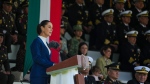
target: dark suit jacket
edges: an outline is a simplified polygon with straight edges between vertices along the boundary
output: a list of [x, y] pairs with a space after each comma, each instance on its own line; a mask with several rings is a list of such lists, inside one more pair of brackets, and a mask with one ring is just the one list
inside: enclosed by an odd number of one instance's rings
[[[136, 80], [130, 80], [126, 83], [129, 84], [141, 84]], [[150, 84], [149, 82], [144, 82], [144, 84]]]
[[85, 78], [85, 84], [97, 84], [94, 77], [92, 76], [87, 76], [87, 81]]
[[32, 42], [31, 47], [30, 45], [32, 55], [33, 63], [30, 76], [31, 82], [31, 84], [47, 84], [47, 80], [48, 76], [46, 73], [46, 70], [47, 68], [52, 66], [53, 64], [53, 63], [50, 59], [50, 55], [48, 50], [46, 46], [44, 44], [42, 40], [38, 37]]

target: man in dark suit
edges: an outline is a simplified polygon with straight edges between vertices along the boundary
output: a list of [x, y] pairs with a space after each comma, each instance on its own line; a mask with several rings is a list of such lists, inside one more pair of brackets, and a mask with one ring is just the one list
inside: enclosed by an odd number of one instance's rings
[[121, 84], [121, 82], [117, 80], [119, 76], [119, 72], [120, 68], [119, 70], [119, 64], [117, 63], [113, 63], [104, 67], [108, 68], [107, 69], [107, 71], [108, 75], [105, 81], [104, 80], [104, 84]]
[[150, 84], [150, 83], [146, 81], [148, 76], [148, 73], [150, 70], [148, 67], [142, 66], [138, 66], [134, 68], [135, 72], [136, 72], [135, 75], [135, 79], [131, 80], [128, 81], [127, 84]]
[[148, 20], [149, 22], [148, 16], [149, 18], [148, 11], [142, 11], [141, 13], [137, 14], [138, 19], [139, 23], [137, 24], [135, 28], [139, 33], [137, 39], [137, 45], [142, 49], [144, 45], [146, 40], [144, 34], [146, 31], [150, 29], [148, 26]]
[[130, 31], [126, 33], [127, 39], [128, 41], [124, 44], [121, 46], [120, 54], [119, 58], [121, 63], [121, 67], [120, 65], [121, 70], [125, 71], [134, 72], [134, 70], [133, 70], [135, 66], [139, 66], [140, 64], [140, 60], [141, 52], [137, 45], [136, 44], [136, 38], [138, 34], [138, 32], [133, 30], [131, 31]]
[[88, 57], [89, 63], [89, 67], [85, 69], [81, 68], [79, 68], [79, 73], [83, 75], [84, 76], [85, 84], [97, 84], [94, 77], [89, 75], [89, 70], [90, 72], [91, 65], [93, 61], [93, 58], [89, 56]]
[[114, 10], [112, 9], [108, 9], [104, 11], [103, 10], [102, 16], [104, 17], [104, 21], [97, 26], [96, 33], [96, 38], [97, 36], [96, 41], [96, 46], [97, 50], [99, 50], [103, 47], [102, 46], [106, 45], [110, 45], [112, 48], [112, 50], [117, 51], [117, 48], [119, 43], [117, 39], [116, 32], [116, 27], [114, 23], [113, 22], [113, 16]]

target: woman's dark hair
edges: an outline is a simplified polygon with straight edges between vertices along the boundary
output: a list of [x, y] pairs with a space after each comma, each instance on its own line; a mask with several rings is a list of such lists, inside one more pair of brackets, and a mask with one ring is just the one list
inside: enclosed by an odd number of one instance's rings
[[104, 52], [102, 51], [106, 51], [109, 47], [110, 49], [112, 48], [108, 45], [104, 46], [103, 46], [100, 51], [101, 55], [104, 56]]
[[[78, 54], [81, 55], [82, 54], [80, 50], [81, 46], [86, 45], [88, 47], [87, 43], [83, 42], [82, 41], [79, 45], [78, 50]], [[87, 54], [87, 53], [86, 52], [86, 54]]]
[[37, 33], [38, 35], [42, 32], [41, 27], [41, 26], [46, 27], [44, 26], [48, 24], [47, 23], [51, 21], [48, 20], [44, 20], [39, 24], [37, 26]]

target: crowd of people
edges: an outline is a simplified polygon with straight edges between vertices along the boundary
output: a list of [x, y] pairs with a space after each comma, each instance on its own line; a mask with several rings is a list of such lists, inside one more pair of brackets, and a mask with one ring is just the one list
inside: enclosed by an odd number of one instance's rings
[[[83, 55], [87, 56], [88, 50], [100, 51], [102, 57], [98, 58], [95, 65], [91, 69], [91, 75], [97, 72], [101, 72], [101, 77], [96, 79], [97, 81], [101, 79], [104, 80], [110, 80], [107, 76], [111, 76], [114, 70], [128, 71], [133, 73], [133, 77], [139, 82], [140, 78], [136, 77], [144, 74], [139, 73], [138, 70], [141, 70], [147, 77], [150, 66], [150, 20], [149, 22], [150, 0], [63, 0], [62, 5], [62, 9], [60, 31], [60, 62], [76, 55]], [[20, 48], [17, 54], [16, 66], [11, 69], [7, 67], [4, 72], [0, 67], [0, 71], [7, 75], [11, 75], [10, 71], [23, 71], [24, 60], [26, 49], [26, 40], [28, 16], [28, 8], [29, 2], [26, 0], [1, 0], [0, 7], [1, 5], [0, 16], [0, 35], [1, 39], [4, 39], [0, 43], [0, 50], [1, 48], [0, 55], [1, 53], [0, 60], [0, 66], [3, 64], [7, 66], [8, 61], [7, 55], [11, 52], [11, 44], [19, 44]], [[111, 65], [118, 68], [112, 69], [104, 67], [112, 64], [113, 53], [118, 53], [119, 55], [120, 68], [117, 67], [117, 65]], [[65, 35], [66, 31], [72, 38], [70, 39], [66, 38]], [[86, 35], [89, 35], [89, 40], [85, 39]], [[15, 77], [11, 76], [11, 80]], [[129, 84], [133, 83], [130, 80]], [[144, 69], [139, 66], [145, 67]], [[11, 82], [6, 84], [12, 84]], [[106, 83], [107, 84], [113, 84], [111, 83]], [[148, 81], [150, 80], [148, 77]], [[115, 83], [118, 84], [120, 83]]]

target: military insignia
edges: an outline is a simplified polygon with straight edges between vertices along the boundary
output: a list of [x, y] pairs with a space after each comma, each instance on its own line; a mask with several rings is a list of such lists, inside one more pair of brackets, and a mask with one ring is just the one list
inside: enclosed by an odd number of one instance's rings
[[24, 29], [26, 29], [26, 25], [24, 25]]
[[2, 19], [0, 19], [0, 24], [2, 24]]
[[119, 65], [117, 65], [117, 69], [119, 69]]
[[12, 23], [14, 20], [12, 16], [11, 19]]
[[129, 63], [131, 63], [135, 60], [131, 57], [130, 56]]
[[144, 67], [143, 66], [141, 70], [143, 71], [146, 71], [146, 68]]
[[97, 26], [100, 22], [101, 24], [100, 20], [96, 19], [95, 23]]
[[18, 5], [17, 0], [16, 2], [15, 0], [14, 5], [17, 9]]
[[77, 25], [82, 25], [82, 22], [81, 21], [77, 21]]

